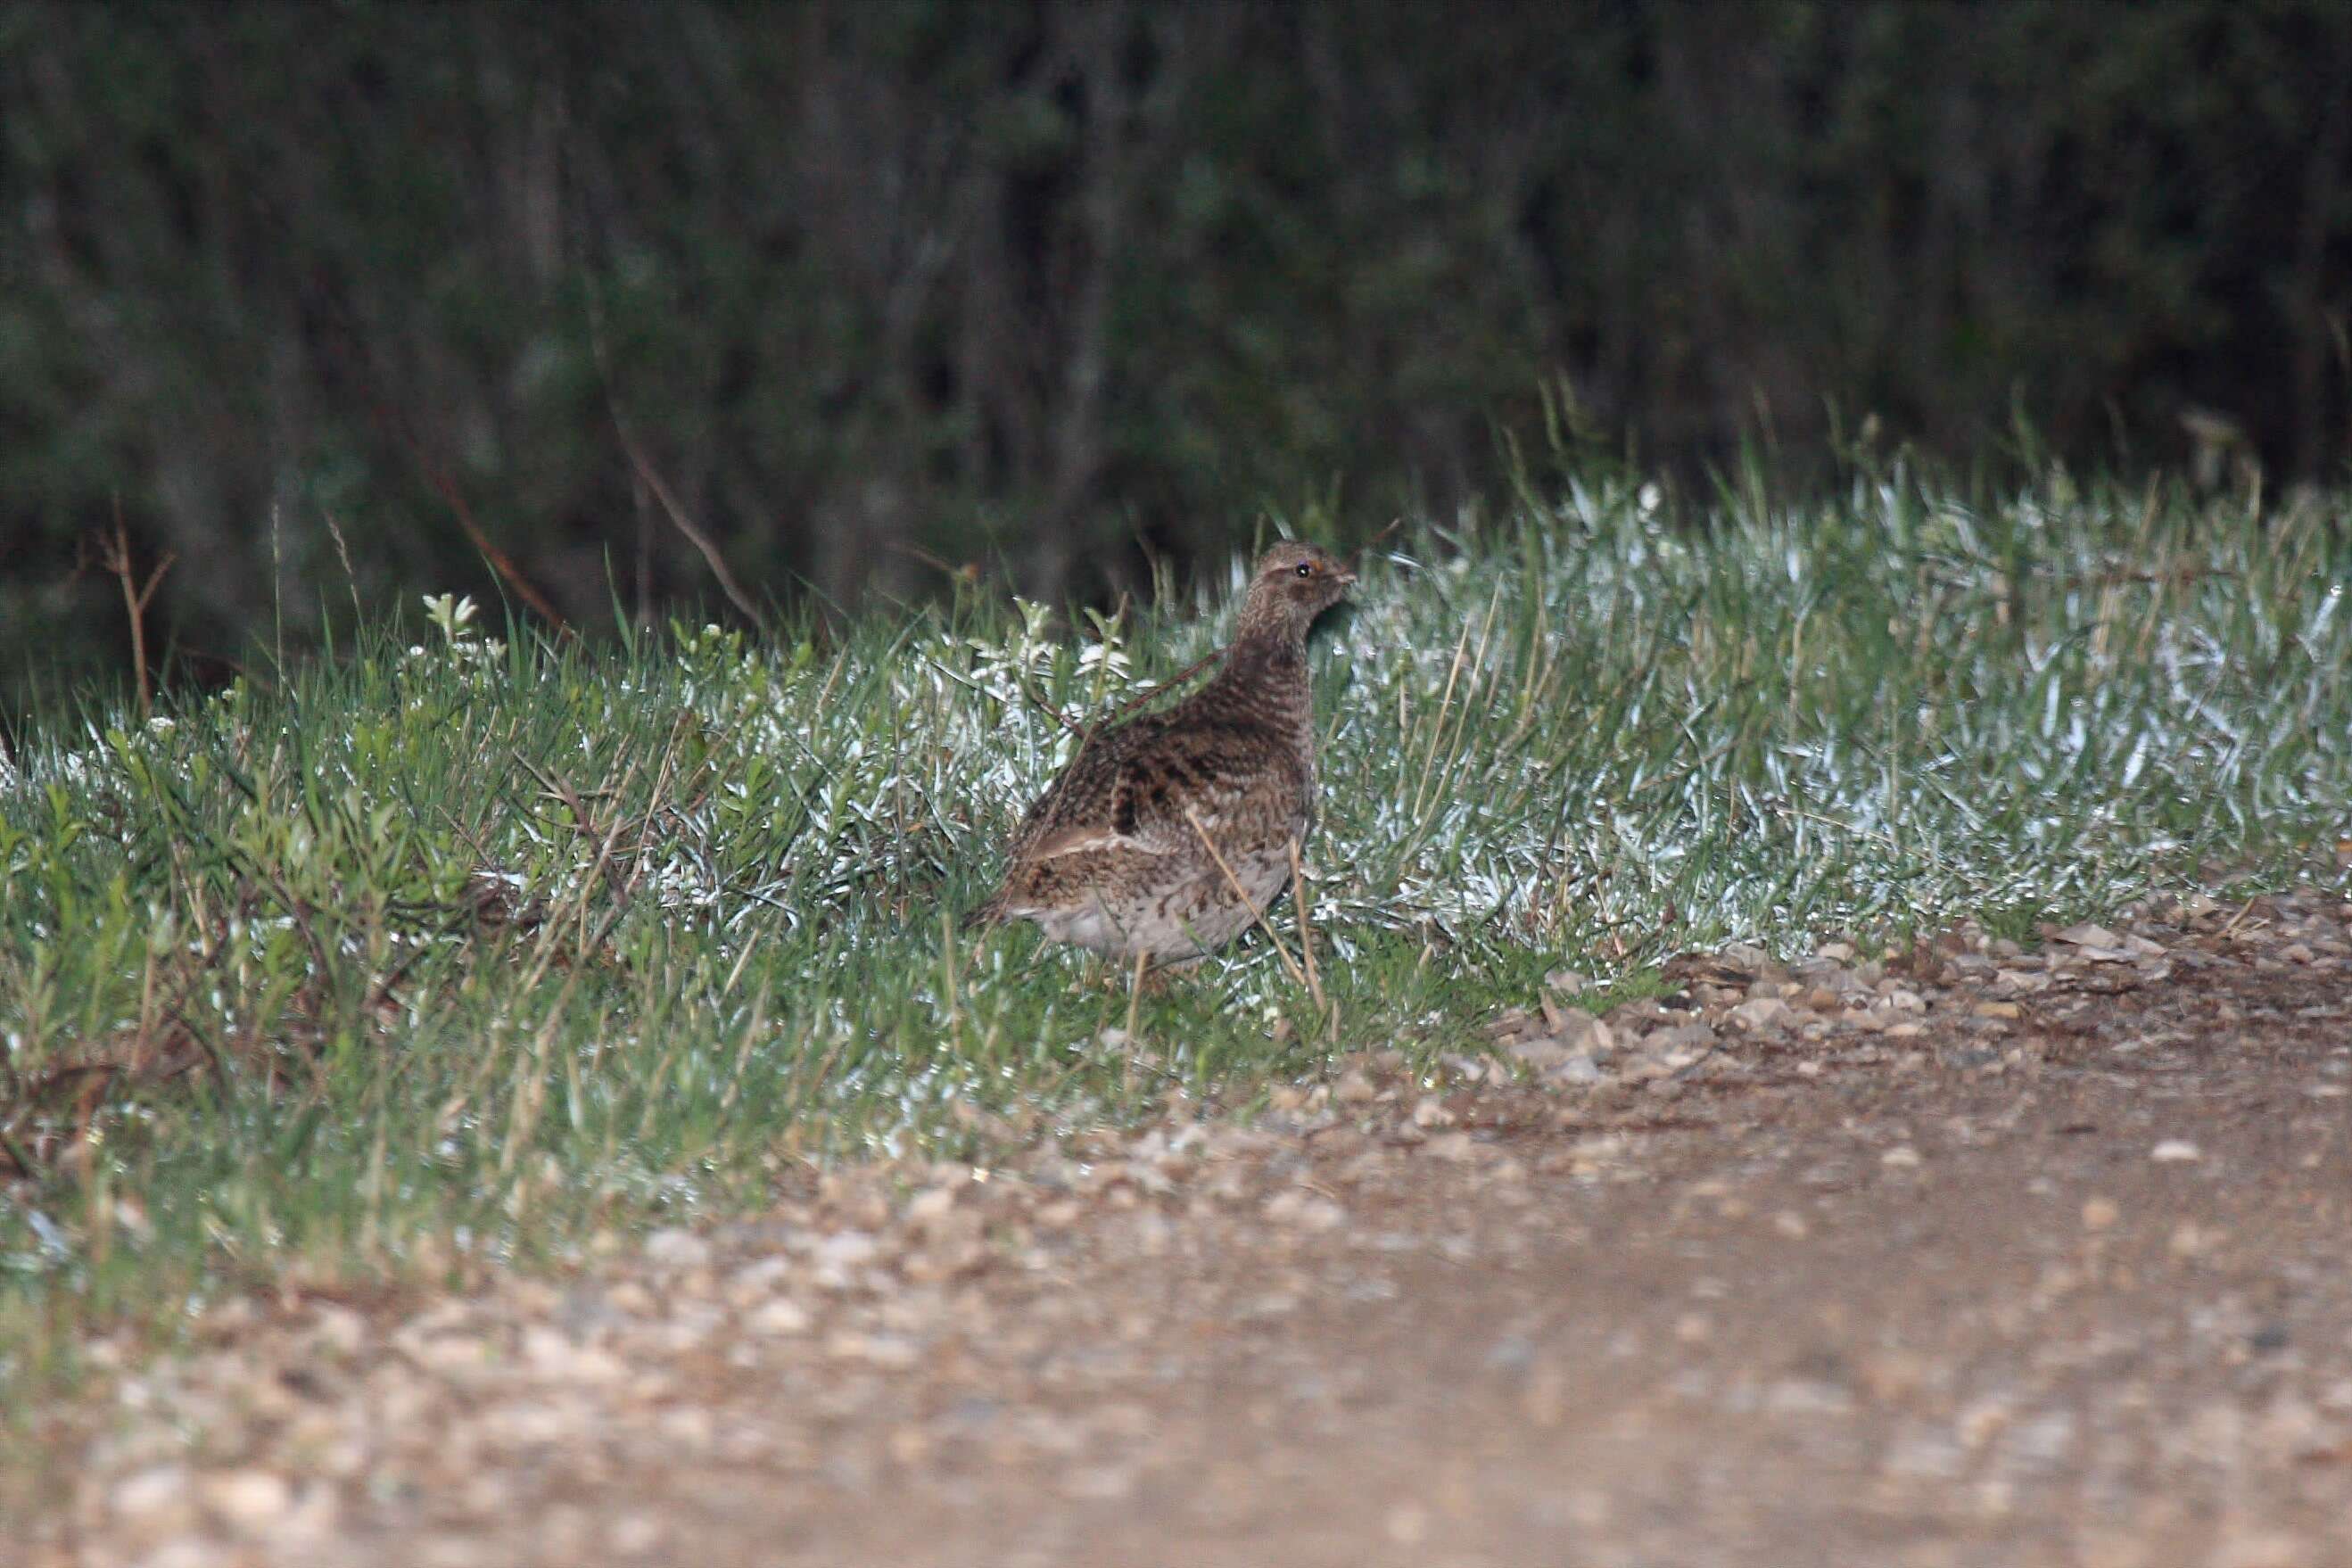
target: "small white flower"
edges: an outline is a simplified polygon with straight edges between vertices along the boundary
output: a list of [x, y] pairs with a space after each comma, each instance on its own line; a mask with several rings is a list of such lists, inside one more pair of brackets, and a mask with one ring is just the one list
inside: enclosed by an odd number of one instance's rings
[[469, 634], [465, 630], [478, 611], [469, 595], [456, 597], [444, 594], [437, 595], [424, 595], [423, 599], [427, 617], [444, 634], [445, 641], [453, 646], [464, 640]]

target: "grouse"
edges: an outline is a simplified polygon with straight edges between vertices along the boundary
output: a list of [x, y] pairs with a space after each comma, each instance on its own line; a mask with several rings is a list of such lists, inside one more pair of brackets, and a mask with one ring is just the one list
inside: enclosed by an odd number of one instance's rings
[[1193, 961], [1228, 942], [1280, 895], [1289, 879], [1293, 848], [1311, 826], [1318, 782], [1306, 639], [1310, 626], [1357, 580], [1352, 571], [1319, 547], [1286, 542], [1259, 560], [1216, 675], [1192, 695], [1169, 709], [1087, 736], [1073, 759], [1030, 808], [1012, 842], [1001, 885], [966, 923], [1031, 920], [1050, 938], [1120, 958], [1173, 963]]

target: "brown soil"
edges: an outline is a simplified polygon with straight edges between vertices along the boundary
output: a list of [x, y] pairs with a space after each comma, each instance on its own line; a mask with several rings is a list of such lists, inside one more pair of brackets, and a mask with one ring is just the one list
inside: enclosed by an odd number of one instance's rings
[[1839, 955], [1782, 972], [1748, 949], [1677, 966], [1687, 1005], [1622, 1009], [1600, 1033], [1562, 1011], [1496, 1021], [1507, 1071], [1476, 1061], [1430, 1085], [1374, 1057], [1252, 1126], [1178, 1122], [991, 1171], [854, 1172], [771, 1219], [706, 1237], [670, 1233], [568, 1285], [514, 1279], [479, 1297], [368, 1317], [323, 1305], [227, 1331], [223, 1348], [124, 1380], [125, 1415], [94, 1432], [55, 1509], [15, 1544], [47, 1563], [912, 1564], [1790, 1564], [2315, 1568], [2352, 1563], [2352, 910], [2313, 896], [2077, 930], [2027, 955], [1964, 932], [1885, 974]]

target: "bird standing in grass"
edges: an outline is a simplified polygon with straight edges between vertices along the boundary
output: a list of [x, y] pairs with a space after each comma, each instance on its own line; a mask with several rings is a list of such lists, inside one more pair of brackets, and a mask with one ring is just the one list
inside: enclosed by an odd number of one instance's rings
[[966, 923], [1031, 920], [1050, 938], [1142, 964], [1189, 963], [1223, 945], [1264, 912], [1289, 882], [1294, 851], [1312, 823], [1318, 783], [1306, 637], [1317, 617], [1341, 600], [1356, 575], [1330, 553], [1311, 545], [1284, 542], [1260, 558], [1215, 677], [1176, 706], [1087, 736], [1076, 756], [1031, 807], [1013, 840], [1001, 886]]

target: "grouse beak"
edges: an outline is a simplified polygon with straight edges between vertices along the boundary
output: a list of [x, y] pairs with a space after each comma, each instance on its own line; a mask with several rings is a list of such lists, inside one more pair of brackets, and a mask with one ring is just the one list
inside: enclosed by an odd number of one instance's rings
[[1334, 574], [1334, 579], [1342, 589], [1355, 585], [1358, 581], [1358, 575], [1352, 568], [1345, 565], [1339, 565]]

